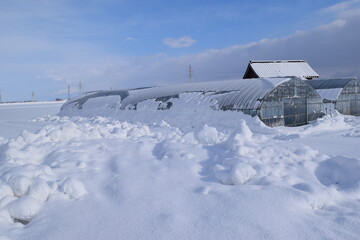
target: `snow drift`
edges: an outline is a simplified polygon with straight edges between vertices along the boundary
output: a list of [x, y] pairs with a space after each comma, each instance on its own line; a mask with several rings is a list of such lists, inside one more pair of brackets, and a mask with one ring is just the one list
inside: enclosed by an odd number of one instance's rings
[[[73, 116], [71, 112], [62, 111], [58, 116], [40, 117], [33, 121], [46, 125], [35, 132], [24, 131], [16, 139], [0, 138], [0, 217], [0, 237], [14, 239], [224, 239], [357, 239], [360, 233], [359, 199], [360, 195], [360, 156], [357, 150], [360, 143], [360, 120], [356, 117], [335, 116], [322, 118], [306, 126], [291, 128], [282, 127], [270, 128], [257, 119], [239, 112], [220, 112], [211, 110], [212, 101], [199, 101], [196, 94], [185, 94], [177, 100], [171, 109], [164, 111], [155, 110], [153, 100], [144, 101], [137, 106], [140, 111], [124, 110], [115, 111], [106, 99], [100, 104], [87, 102], [83, 106], [83, 116]], [[111, 97], [113, 105], [119, 101]]]

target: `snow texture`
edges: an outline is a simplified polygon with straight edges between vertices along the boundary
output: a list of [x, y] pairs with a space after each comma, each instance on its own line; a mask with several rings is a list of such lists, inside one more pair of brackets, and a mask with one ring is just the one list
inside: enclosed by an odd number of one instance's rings
[[40, 116], [27, 124], [40, 124], [37, 131], [23, 129], [21, 133], [13, 138], [1, 134], [6, 126], [0, 126], [0, 233], [0, 239], [215, 239], [357, 239], [360, 234], [360, 156], [358, 149], [360, 142], [360, 117], [336, 115], [332, 117], [326, 116], [306, 126], [269, 128], [258, 119], [234, 111], [212, 111], [209, 107], [214, 103], [206, 101], [206, 96], [195, 93], [181, 95], [169, 110], [157, 110], [158, 104], [151, 100], [145, 101], [138, 105], [138, 110], [119, 110], [118, 99], [105, 97], [97, 102], [86, 101], [81, 109], [65, 109], [57, 116]]

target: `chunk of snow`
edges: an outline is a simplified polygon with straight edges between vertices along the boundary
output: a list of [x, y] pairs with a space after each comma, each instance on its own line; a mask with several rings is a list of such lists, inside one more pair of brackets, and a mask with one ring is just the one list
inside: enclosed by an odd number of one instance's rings
[[247, 142], [251, 141], [253, 136], [252, 132], [246, 123], [242, 118], [239, 123], [239, 126], [236, 127], [230, 138], [235, 139], [233, 140], [237, 142], [237, 144], [242, 145], [246, 142]]
[[249, 165], [247, 164], [241, 163], [239, 163], [233, 167], [231, 171], [231, 179], [233, 184], [235, 185], [239, 185], [244, 184], [248, 182], [257, 174], [256, 170]]
[[199, 130], [196, 134], [197, 137], [200, 142], [206, 144], [214, 144], [218, 142], [219, 142], [219, 134], [216, 128], [212, 127], [210, 127], [206, 124], [205, 124], [202, 129]]
[[25, 197], [20, 198], [10, 203], [7, 207], [12, 218], [16, 220], [21, 220], [19, 221], [27, 222], [31, 221], [32, 218], [35, 217], [41, 208], [42, 207], [41, 203], [37, 200], [29, 196], [25, 196]]
[[44, 181], [40, 179], [35, 180], [30, 187], [29, 196], [33, 197], [35, 199], [39, 200], [40, 202], [44, 202], [47, 200], [50, 193], [50, 188], [48, 184]]
[[31, 179], [25, 176], [19, 175], [12, 175], [14, 176], [10, 177], [8, 184], [13, 189], [14, 193], [17, 197], [20, 197], [27, 194], [29, 190], [29, 188], [32, 182]]
[[143, 136], [150, 135], [150, 131], [149, 127], [145, 125], [146, 126], [136, 126], [130, 129], [127, 134], [127, 137], [130, 137], [135, 138]]
[[73, 199], [77, 199], [87, 193], [83, 184], [79, 180], [69, 177], [63, 182], [62, 186], [63, 192]]

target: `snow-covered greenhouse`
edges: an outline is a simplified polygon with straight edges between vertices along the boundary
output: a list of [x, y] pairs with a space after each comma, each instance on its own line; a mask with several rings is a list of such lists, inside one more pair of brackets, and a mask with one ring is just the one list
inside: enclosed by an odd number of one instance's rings
[[161, 102], [158, 104], [163, 108], [170, 108], [172, 104], [172, 99], [178, 97], [180, 93], [193, 92], [198, 92], [209, 93], [212, 99], [217, 100], [217, 108], [221, 110], [232, 110], [241, 111], [252, 116], [258, 116], [267, 126], [296, 126], [303, 125], [324, 115], [322, 99], [306, 82], [298, 78], [259, 78], [257, 79], [244, 79], [225, 81], [194, 83], [183, 84], [151, 88], [133, 91], [129, 91], [129, 96], [122, 101], [121, 106], [123, 109], [130, 108], [135, 109], [138, 103], [148, 99], [154, 99]]
[[326, 112], [331, 112], [334, 107], [339, 113], [346, 115], [354, 115], [356, 116], [360, 115], [360, 81], [356, 78], [347, 78], [345, 79], [332, 79], [312, 80], [308, 82], [320, 95], [323, 99], [324, 103], [328, 103], [326, 107]]
[[[288, 77], [286, 78], [270, 78], [242, 79], [225, 81], [207, 82], [190, 83], [148, 88], [131, 90], [105, 91], [101, 91], [70, 101], [62, 107], [64, 111], [81, 111], [84, 104], [89, 101], [93, 101], [92, 106], [99, 105], [101, 101], [107, 101], [106, 105], [113, 109], [115, 108], [124, 110], [129, 109], [138, 110], [138, 103], [148, 100], [154, 100], [156, 109], [162, 110], [171, 108], [180, 95], [186, 93], [197, 92], [207, 96], [210, 101], [214, 102], [213, 109], [225, 110], [241, 111], [252, 116], [257, 116], [267, 125], [272, 127], [279, 126], [296, 126], [303, 125], [324, 115], [324, 107], [321, 96], [303, 80], [295, 77]], [[109, 104], [109, 97], [114, 98], [112, 107]]]

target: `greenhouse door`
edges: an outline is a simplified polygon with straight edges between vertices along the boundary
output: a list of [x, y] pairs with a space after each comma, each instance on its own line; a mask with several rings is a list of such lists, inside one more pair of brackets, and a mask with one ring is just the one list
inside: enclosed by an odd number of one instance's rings
[[283, 102], [284, 102], [284, 120], [285, 126], [298, 126], [307, 124], [307, 103], [306, 98], [285, 98]]

